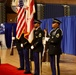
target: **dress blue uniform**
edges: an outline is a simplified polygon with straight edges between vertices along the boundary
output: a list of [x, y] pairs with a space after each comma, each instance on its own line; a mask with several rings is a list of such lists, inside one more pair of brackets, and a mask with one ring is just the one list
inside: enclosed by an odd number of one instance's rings
[[[42, 57], [43, 48], [42, 39], [44, 35], [44, 33], [42, 29], [38, 26], [37, 29], [36, 27], [33, 33], [34, 37], [32, 43], [31, 43], [34, 48], [33, 49], [33, 58], [35, 66], [35, 68], [34, 75], [40, 75], [40, 69], [39, 62], [40, 60], [41, 62], [41, 58], [39, 61], [39, 55], [40, 52]], [[37, 24], [38, 22], [39, 26], [41, 22], [39, 20], [35, 20], [34, 24]]]
[[[19, 56], [20, 60], [20, 66], [19, 70], [25, 69], [26, 71], [23, 73], [27, 73], [25, 74], [30, 73], [31, 73], [30, 70], [29, 55], [29, 49], [31, 45], [28, 41], [28, 40], [24, 38], [24, 34], [23, 33], [19, 40], [17, 38], [16, 40], [16, 44]], [[21, 47], [21, 44], [23, 44], [23, 47]]]
[[[57, 20], [59, 19], [54, 19], [53, 24], [57, 23], [55, 24], [59, 25], [55, 28], [51, 30], [49, 37], [51, 39], [48, 40], [49, 46], [49, 51], [48, 52], [50, 57], [50, 61], [52, 73], [52, 75], [56, 75], [56, 69], [55, 63], [57, 62], [57, 72], [58, 74], [57, 75], [60, 75], [60, 70], [59, 65], [60, 55], [62, 54], [61, 47], [62, 33], [61, 28], [60, 30], [59, 26], [61, 22], [62, 21]], [[57, 59], [56, 60], [58, 61], [55, 61], [55, 56], [57, 56]]]

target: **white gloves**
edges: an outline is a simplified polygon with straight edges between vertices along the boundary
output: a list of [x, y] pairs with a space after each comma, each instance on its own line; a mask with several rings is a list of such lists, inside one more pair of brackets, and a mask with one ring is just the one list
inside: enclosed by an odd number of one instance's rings
[[46, 37], [45, 40], [48, 41], [49, 39], [50, 38]]
[[46, 44], [46, 40], [43, 40], [43, 44]]
[[12, 40], [15, 40], [15, 37], [12, 37]]
[[34, 46], [32, 44], [31, 49], [34, 49]]
[[21, 44], [21, 47], [23, 47], [23, 44]]

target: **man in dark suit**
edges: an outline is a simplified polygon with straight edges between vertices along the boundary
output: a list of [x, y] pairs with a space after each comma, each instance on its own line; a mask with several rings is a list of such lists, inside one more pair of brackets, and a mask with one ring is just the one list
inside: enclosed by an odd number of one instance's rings
[[31, 45], [28, 41], [24, 36], [24, 34], [21, 34], [23, 35], [19, 38], [21, 39], [16, 39], [16, 44], [19, 56], [20, 62], [20, 68], [17, 69], [20, 70], [25, 70], [23, 69], [27, 70], [23, 73], [27, 74], [31, 73], [30, 70], [29, 55], [29, 49], [31, 46]]
[[41, 71], [40, 68], [41, 70], [40, 66], [41, 67], [40, 63], [41, 65], [41, 60], [43, 49], [42, 39], [44, 35], [44, 33], [42, 29], [40, 27], [41, 21], [39, 20], [35, 20], [34, 23], [34, 29], [33, 36], [34, 36], [33, 40], [31, 44], [32, 44], [31, 48], [33, 51], [33, 58], [35, 66], [35, 68], [34, 75], [40, 75]]
[[[52, 28], [53, 28], [50, 33], [48, 42], [49, 44], [49, 51], [48, 52], [50, 57], [50, 61], [52, 73], [52, 75], [56, 75], [56, 69], [55, 63], [57, 62], [57, 72], [58, 74], [57, 75], [60, 75], [60, 70], [59, 66], [60, 56], [62, 54], [61, 47], [62, 34], [62, 30], [60, 29], [60, 25], [61, 21], [57, 19], [54, 19], [52, 23]], [[57, 56], [57, 59], [54, 57]]]

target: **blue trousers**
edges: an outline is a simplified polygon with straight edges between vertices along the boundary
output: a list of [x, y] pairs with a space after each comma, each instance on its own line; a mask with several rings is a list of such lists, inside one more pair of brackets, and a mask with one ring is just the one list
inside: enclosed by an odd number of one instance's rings
[[[33, 52], [33, 58], [35, 67], [35, 71], [33, 72], [37, 75], [40, 75], [40, 71], [39, 60], [39, 52]], [[41, 58], [42, 60], [42, 56], [41, 54]], [[41, 61], [41, 60], [40, 59], [40, 61]]]
[[27, 72], [30, 71], [30, 67], [29, 56], [29, 50], [25, 49], [21, 49], [23, 50], [18, 50], [18, 52], [20, 60], [20, 66], [21, 68], [25, 68]]
[[[57, 72], [58, 74], [57, 75], [60, 75], [60, 68], [59, 67], [60, 55], [57, 55], [57, 59], [56, 59], [55, 59], [55, 55], [50, 55], [50, 62], [52, 73], [52, 75], [56, 75], [56, 64], [55, 66], [56, 62], [57, 62]], [[54, 61], [56, 60], [58, 61]]]

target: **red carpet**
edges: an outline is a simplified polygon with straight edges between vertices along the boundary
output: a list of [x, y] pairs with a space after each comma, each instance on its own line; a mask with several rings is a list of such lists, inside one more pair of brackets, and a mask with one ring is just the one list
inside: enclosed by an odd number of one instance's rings
[[24, 74], [24, 70], [17, 70], [17, 68], [9, 64], [1, 64], [0, 67], [0, 75], [33, 75], [31, 74]]

